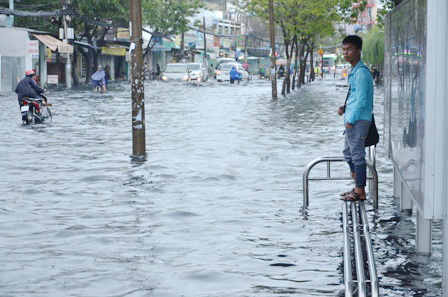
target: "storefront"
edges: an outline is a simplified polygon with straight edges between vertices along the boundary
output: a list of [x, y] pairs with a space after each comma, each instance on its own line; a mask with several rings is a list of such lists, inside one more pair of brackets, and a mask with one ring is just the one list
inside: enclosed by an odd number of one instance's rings
[[105, 67], [109, 66], [110, 70], [110, 76], [112, 80], [124, 80], [128, 77], [129, 73], [129, 64], [126, 59], [127, 52], [128, 48], [126, 46], [116, 45], [101, 46], [101, 51], [102, 55], [99, 59], [99, 63]]
[[66, 85], [66, 79], [71, 79], [70, 73], [71, 65], [67, 61], [68, 55], [73, 54], [73, 46], [53, 37], [53, 36], [45, 34], [35, 34], [34, 32], [33, 36], [39, 40], [39, 61], [37, 69], [37, 72], [40, 78], [39, 82], [41, 86], [48, 86], [48, 84], [62, 85]]

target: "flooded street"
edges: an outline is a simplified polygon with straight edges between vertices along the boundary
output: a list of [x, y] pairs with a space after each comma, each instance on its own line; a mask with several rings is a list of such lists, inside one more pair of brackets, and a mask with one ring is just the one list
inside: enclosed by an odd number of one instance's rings
[[[311, 182], [308, 220], [302, 216], [302, 175], [307, 163], [320, 156], [342, 156], [342, 120], [335, 111], [343, 103], [347, 91], [337, 79], [318, 81], [273, 102], [269, 82], [258, 80], [233, 85], [211, 81], [199, 85], [153, 82], [145, 82], [147, 159], [143, 162], [132, 161], [131, 108], [131, 93], [129, 84], [114, 84], [106, 95], [94, 94], [87, 90], [51, 92], [47, 96], [52, 103], [53, 123], [30, 126], [21, 125], [16, 95], [0, 96], [4, 103], [0, 139], [0, 252], [2, 264], [0, 270], [0, 296], [123, 296], [190, 297], [341, 296], [344, 289], [342, 278], [342, 238], [340, 193], [351, 188], [351, 184], [344, 182]], [[369, 216], [382, 296], [441, 296], [441, 266], [442, 234], [440, 225], [434, 225], [434, 252], [432, 258], [415, 255], [415, 217], [399, 211], [398, 200], [394, 199], [392, 165], [380, 144], [377, 151], [377, 167], [379, 174], [379, 211], [375, 214], [368, 203]], [[375, 112], [380, 133], [382, 129], [382, 88], [376, 90]], [[312, 175], [326, 174], [325, 167], [317, 166]], [[339, 169], [348, 175], [348, 166], [342, 165]]]

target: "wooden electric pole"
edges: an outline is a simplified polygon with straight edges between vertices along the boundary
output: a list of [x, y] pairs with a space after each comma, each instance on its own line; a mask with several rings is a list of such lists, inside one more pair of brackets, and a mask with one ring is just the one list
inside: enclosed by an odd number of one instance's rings
[[133, 152], [133, 156], [144, 156], [146, 153], [145, 130], [144, 87], [142, 77], [143, 79], [143, 60], [142, 37], [142, 0], [130, 0], [130, 23], [131, 55], [131, 73], [132, 95], [132, 130]]
[[277, 99], [277, 86], [276, 75], [277, 71], [276, 67], [275, 46], [275, 39], [274, 18], [274, 11], [273, 0], [269, 0], [269, 11], [270, 33], [270, 42], [272, 51], [271, 56], [271, 66], [274, 71], [271, 70], [271, 74], [272, 92], [272, 97], [273, 99]]

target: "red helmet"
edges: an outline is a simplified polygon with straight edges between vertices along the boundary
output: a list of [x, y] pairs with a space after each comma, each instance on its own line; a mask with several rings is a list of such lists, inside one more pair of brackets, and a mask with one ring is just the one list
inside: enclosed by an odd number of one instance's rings
[[35, 71], [33, 70], [30, 70], [26, 71], [26, 73], [27, 77], [29, 75], [35, 75]]

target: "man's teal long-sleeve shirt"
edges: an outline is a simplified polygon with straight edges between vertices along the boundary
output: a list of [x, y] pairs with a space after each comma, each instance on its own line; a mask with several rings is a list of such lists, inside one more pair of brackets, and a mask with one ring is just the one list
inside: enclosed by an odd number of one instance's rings
[[361, 59], [356, 66], [352, 70], [348, 78], [351, 89], [350, 92], [345, 110], [344, 119], [344, 123], [354, 124], [359, 120], [365, 120], [372, 121], [373, 99], [373, 79], [369, 70]]

